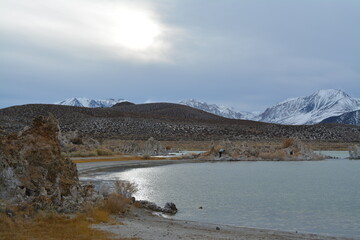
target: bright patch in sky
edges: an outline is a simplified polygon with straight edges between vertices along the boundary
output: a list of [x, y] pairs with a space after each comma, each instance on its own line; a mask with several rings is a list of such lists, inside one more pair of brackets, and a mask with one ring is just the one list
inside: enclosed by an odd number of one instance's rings
[[75, 1], [65, 0], [60, 1], [50, 0], [45, 1], [39, 0], [28, 1], [26, 0], [7, 0], [2, 5], [0, 12], [0, 32], [3, 31], [20, 36], [24, 36], [25, 41], [35, 45], [44, 47], [65, 53], [69, 53], [79, 55], [82, 57], [92, 57], [97, 56], [114, 58], [133, 59], [151, 61], [162, 61], [166, 60], [166, 54], [169, 47], [167, 40], [170, 36], [165, 36], [165, 25], [161, 23], [155, 10], [150, 5], [137, 3], [130, 1], [115, 1], [79, 0]]
[[145, 13], [140, 11], [124, 10], [118, 13], [114, 20], [113, 25], [109, 26], [112, 36], [112, 41], [117, 41], [122, 45], [127, 48], [135, 50], [145, 50], [153, 45], [156, 39], [161, 33], [159, 25]]

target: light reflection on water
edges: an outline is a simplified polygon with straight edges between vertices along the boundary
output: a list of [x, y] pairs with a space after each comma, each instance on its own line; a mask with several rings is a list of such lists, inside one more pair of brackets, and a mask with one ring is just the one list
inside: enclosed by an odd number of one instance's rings
[[[169, 201], [174, 202], [180, 211], [173, 218], [180, 219], [231, 225], [305, 232], [354, 237], [360, 237], [360, 161], [342, 159], [308, 162], [236, 162], [179, 164], [156, 167], [134, 169], [122, 172], [108, 173], [97, 176], [98, 179], [107, 180], [121, 179], [136, 183], [139, 187], [139, 192], [134, 196], [138, 199], [145, 199], [156, 203], [162, 206]], [[199, 209], [200, 205], [204, 209]]]

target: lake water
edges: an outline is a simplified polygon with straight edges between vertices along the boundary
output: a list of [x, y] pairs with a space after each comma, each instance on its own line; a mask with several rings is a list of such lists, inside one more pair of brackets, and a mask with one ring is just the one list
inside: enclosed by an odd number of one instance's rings
[[[280, 230], [295, 232], [295, 231], [337, 236], [360, 237], [360, 161], [341, 159], [333, 159], [322, 161], [296, 162], [228, 162], [179, 164], [156, 167], [134, 169], [122, 172], [104, 173], [95, 177], [100, 180], [110, 181], [118, 179], [125, 180], [138, 184], [139, 190], [135, 197], [139, 199], [149, 200], [163, 207], [166, 202], [174, 202], [180, 211], [173, 218], [175, 219], [188, 220], [220, 224]], [[204, 209], [199, 209], [200, 205]]]

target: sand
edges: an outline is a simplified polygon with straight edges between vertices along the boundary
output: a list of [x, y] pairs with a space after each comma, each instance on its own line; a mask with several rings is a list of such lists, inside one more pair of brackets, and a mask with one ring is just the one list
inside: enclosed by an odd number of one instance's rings
[[188, 221], [184, 221], [169, 219], [157, 216], [147, 210], [133, 208], [124, 218], [116, 217], [117, 221], [124, 223], [124, 225], [111, 225], [99, 224], [94, 226], [95, 228], [110, 232], [114, 234], [118, 237], [133, 237], [146, 240], [189, 239], [242, 239], [246, 240], [265, 239], [291, 239], [295, 240], [314, 239], [348, 239], [346, 238], [339, 238], [327, 236], [322, 236], [313, 234], [295, 233], [261, 229], [238, 227], [210, 224]]

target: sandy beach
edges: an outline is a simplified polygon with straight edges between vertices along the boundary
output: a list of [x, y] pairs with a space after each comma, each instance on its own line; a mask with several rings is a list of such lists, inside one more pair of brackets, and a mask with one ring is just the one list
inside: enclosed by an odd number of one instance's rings
[[[163, 217], [150, 211], [133, 207], [129, 213], [124, 217], [116, 217], [117, 221], [124, 223], [124, 225], [120, 225], [98, 224], [93, 227], [113, 233], [118, 237], [130, 237], [142, 239], [251, 239], [327, 239], [354, 239], [348, 238], [325, 236], [303, 233], [291, 232], [287, 232], [272, 230], [230, 226], [211, 224], [189, 221], [184, 221], [171, 219], [171, 216], [167, 217]], [[138, 167], [144, 167], [157, 166], [169, 164], [196, 162], [193, 160], [132, 160], [128, 161], [108, 162], [101, 162], [81, 163], [77, 164], [80, 177], [99, 170], [112, 169], [119, 169], [119, 170]]]
[[152, 240], [156, 239], [160, 240], [171, 239], [242, 239], [247, 240], [264, 239], [276, 239], [280, 240], [291, 239], [295, 240], [314, 239], [327, 239], [332, 240], [339, 239], [351, 239], [349, 238], [339, 238], [327, 236], [323, 236], [312, 234], [295, 233], [261, 229], [239, 227], [235, 227], [187, 221], [174, 220], [170, 218], [165, 218], [154, 215], [152, 212], [142, 209], [133, 208], [127, 216], [122, 218], [117, 217], [117, 220], [125, 224], [123, 225], [112, 225], [104, 224], [94, 225], [95, 228], [110, 232], [119, 237], [132, 237], [147, 240]]

